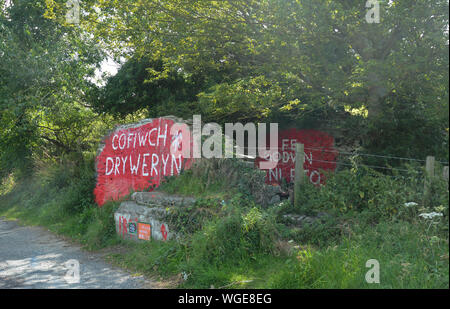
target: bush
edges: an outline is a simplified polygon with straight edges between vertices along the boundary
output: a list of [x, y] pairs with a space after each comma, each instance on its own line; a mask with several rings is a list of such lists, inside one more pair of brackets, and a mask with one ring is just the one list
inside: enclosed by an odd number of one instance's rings
[[18, 184], [7, 193], [0, 197], [4, 209], [13, 208], [17, 215], [27, 223], [43, 225], [53, 231], [76, 239], [92, 248], [100, 248], [105, 246], [116, 239], [115, 234], [114, 211], [118, 208], [118, 203], [112, 202], [106, 204], [100, 209], [94, 201], [95, 174], [93, 158], [80, 160], [79, 162], [69, 161], [40, 168], [35, 174]]
[[[310, 184], [306, 184], [302, 187], [301, 202], [301, 208], [297, 209], [292, 206], [285, 208], [285, 211], [296, 212], [316, 212], [320, 210], [333, 212], [337, 214], [342, 214], [354, 211], [360, 212], [365, 211], [371, 212], [379, 218], [391, 218], [397, 215], [404, 207], [404, 203], [413, 201], [431, 208], [444, 205], [448, 205], [448, 186], [442, 181], [436, 178], [432, 190], [431, 199], [429, 203], [424, 203], [423, 190], [423, 178], [412, 172], [403, 176], [395, 176], [385, 175], [367, 168], [355, 168], [337, 172], [329, 176], [325, 185], [318, 188]], [[448, 207], [445, 213], [448, 214]]]
[[283, 239], [293, 240], [298, 243], [307, 243], [313, 245], [317, 245], [322, 247], [336, 243], [342, 238], [349, 235], [348, 226], [344, 218], [326, 217], [319, 223], [306, 224], [299, 228], [284, 228]]
[[205, 224], [214, 218], [220, 215], [222, 203], [220, 199], [214, 198], [198, 198], [193, 206], [167, 208], [168, 212], [164, 219], [171, 226], [181, 234], [191, 234], [202, 229]]
[[194, 261], [201, 264], [206, 262], [216, 265], [232, 261], [238, 262], [259, 253], [271, 253], [274, 249], [274, 244], [277, 234], [274, 223], [268, 216], [263, 214], [259, 209], [255, 208], [245, 212], [237, 207], [231, 206], [222, 218], [218, 218], [208, 223], [204, 228], [193, 235], [191, 243], [191, 247], [192, 251], [191, 256]]
[[69, 214], [81, 213], [86, 208], [95, 204], [93, 191], [95, 186], [96, 180], [95, 173], [94, 158], [83, 159], [79, 162], [70, 161], [66, 160], [58, 164], [53, 164], [40, 169], [33, 176], [41, 188], [36, 193], [42, 193], [47, 196], [51, 191], [53, 195], [63, 194], [64, 198], [60, 201], [62, 210]]
[[67, 194], [67, 198], [63, 205], [64, 210], [70, 213], [77, 213], [81, 212], [88, 207], [95, 204], [93, 191], [96, 183], [94, 166], [94, 162], [92, 159], [82, 163], [72, 174], [70, 180], [68, 184], [69, 189]]
[[114, 216], [114, 212], [118, 209], [119, 203], [115, 202], [108, 202], [100, 208], [96, 205], [91, 205], [91, 207], [85, 209], [83, 213], [80, 216], [80, 223], [87, 227], [86, 231], [83, 237], [84, 242], [91, 248], [101, 248], [106, 246], [116, 240], [116, 236]]

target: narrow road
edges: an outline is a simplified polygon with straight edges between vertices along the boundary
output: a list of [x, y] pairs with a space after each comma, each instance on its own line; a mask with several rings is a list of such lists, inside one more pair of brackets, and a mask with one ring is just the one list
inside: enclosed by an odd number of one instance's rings
[[63, 289], [82, 288], [91, 289], [96, 288], [105, 289], [116, 288], [121, 289], [152, 288], [153, 282], [147, 280], [141, 276], [137, 277], [131, 275], [106, 263], [102, 258], [101, 254], [86, 252], [79, 247], [60, 239], [43, 228], [35, 227], [19, 226], [16, 222], [0, 219], [0, 289], [8, 289], [52, 288]]

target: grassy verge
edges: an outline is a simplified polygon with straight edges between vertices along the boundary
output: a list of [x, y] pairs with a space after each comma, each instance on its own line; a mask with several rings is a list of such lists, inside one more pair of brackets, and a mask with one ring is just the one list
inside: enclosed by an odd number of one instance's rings
[[[205, 253], [196, 251], [187, 245], [173, 242], [164, 243], [158, 242], [140, 244], [126, 243], [128, 254], [117, 254], [112, 258], [117, 264], [134, 271], [139, 271], [151, 275], [156, 272], [164, 277], [176, 274], [187, 274], [187, 281], [179, 281], [182, 288], [302, 288], [449, 288], [448, 239], [441, 239], [426, 230], [426, 226], [401, 222], [385, 222], [371, 228], [361, 225], [355, 225], [351, 236], [343, 238], [337, 242], [325, 246], [307, 245], [296, 245], [295, 243], [281, 242], [277, 252], [273, 254], [255, 253], [210, 261]], [[380, 284], [369, 284], [364, 280], [367, 271], [366, 262], [371, 259], [377, 259], [380, 265]], [[195, 248], [195, 244], [189, 244]]]
[[29, 178], [17, 180], [12, 176], [4, 182], [0, 191], [0, 215], [12, 220], [19, 219], [21, 224], [42, 226], [57, 234], [67, 237], [82, 244], [88, 249], [92, 250], [99, 249], [118, 243], [115, 233], [113, 214], [119, 203], [110, 202], [106, 207], [98, 208], [93, 201], [92, 190], [95, 180], [89, 163], [83, 166], [74, 168], [66, 166], [53, 167], [35, 174]]
[[[68, 237], [84, 245], [90, 250], [120, 248], [109, 255], [110, 261], [131, 271], [174, 282], [178, 288], [415, 288], [449, 288], [448, 189], [442, 186], [435, 188], [433, 199], [426, 205], [419, 204], [408, 208], [404, 206], [404, 202], [420, 200], [419, 182], [399, 180], [365, 171], [338, 173], [323, 189], [305, 187], [303, 209], [297, 209], [285, 202], [268, 209], [263, 209], [235, 191], [221, 191], [220, 181], [207, 185], [188, 174], [169, 181], [165, 187], [168, 192], [184, 194], [199, 194], [201, 202], [195, 207], [214, 210], [214, 216], [209, 212], [198, 212], [198, 218], [185, 218], [183, 223], [196, 229], [185, 229], [186, 237], [181, 241], [134, 243], [120, 240], [115, 234], [113, 214], [119, 203], [110, 203], [99, 209], [93, 202], [92, 191], [95, 181], [91, 168], [92, 162], [74, 168], [56, 167], [37, 173], [32, 178], [14, 181], [13, 177], [5, 180], [0, 191], [0, 216], [19, 220], [25, 224], [45, 226], [55, 233]], [[312, 213], [326, 211], [330, 216], [320, 223], [295, 229], [283, 222], [283, 213]], [[368, 269], [365, 262], [374, 258], [380, 263], [380, 284], [368, 284], [365, 279]], [[440, 211], [444, 216], [427, 219], [419, 217], [419, 212]]]

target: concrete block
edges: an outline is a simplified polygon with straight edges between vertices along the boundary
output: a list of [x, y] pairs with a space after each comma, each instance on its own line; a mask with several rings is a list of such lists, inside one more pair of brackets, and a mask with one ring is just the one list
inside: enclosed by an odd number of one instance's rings
[[[169, 240], [177, 237], [176, 233], [170, 228], [168, 223], [163, 220], [164, 216], [168, 211], [162, 207], [149, 207], [140, 205], [133, 201], [126, 201], [121, 203], [119, 208], [114, 215], [116, 230], [117, 234], [123, 238], [137, 241], [154, 240]], [[146, 229], [150, 224], [150, 235], [149, 239], [146, 239]]]
[[156, 191], [150, 192], [136, 192], [132, 194], [132, 200], [141, 205], [154, 206], [166, 207], [175, 206], [188, 206], [192, 205], [196, 202], [196, 198], [176, 196], [174, 195], [169, 195], [165, 193]]

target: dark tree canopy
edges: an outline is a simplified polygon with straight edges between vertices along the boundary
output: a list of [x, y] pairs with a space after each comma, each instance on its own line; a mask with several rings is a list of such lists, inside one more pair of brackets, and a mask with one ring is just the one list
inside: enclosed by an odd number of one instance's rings
[[[240, 0], [208, 1], [164, 0], [81, 1], [80, 23], [72, 24], [66, 20], [66, 0], [11, 1], [9, 7], [1, 0], [0, 23], [0, 164], [3, 170], [10, 170], [20, 161], [29, 161], [36, 157], [54, 158], [63, 154], [87, 151], [96, 144], [96, 134], [113, 121], [126, 121], [138, 112], [143, 117], [154, 117], [171, 114], [186, 118], [200, 112], [204, 121], [224, 122], [271, 121], [308, 128], [325, 124], [361, 140], [364, 147], [374, 152], [419, 157], [432, 153], [439, 157], [448, 159], [449, 98], [448, 93], [449, 39], [448, 0], [380, 0], [380, 23], [368, 23], [365, 18], [368, 10], [363, 0]], [[107, 54], [126, 59], [118, 74], [108, 79], [104, 87], [95, 86], [90, 80]]]
[[187, 80], [177, 72], [170, 72], [163, 78], [156, 80], [148, 81], [149, 75], [148, 69], [159, 71], [163, 68], [162, 60], [149, 60], [145, 58], [131, 58], [123, 65], [115, 76], [108, 78], [106, 85], [96, 91], [97, 96], [92, 99], [96, 110], [122, 116], [132, 113], [144, 108], [148, 109], [149, 115], [156, 116], [159, 111], [164, 108], [164, 104], [176, 103], [183, 102], [184, 104], [195, 101], [199, 85]]

